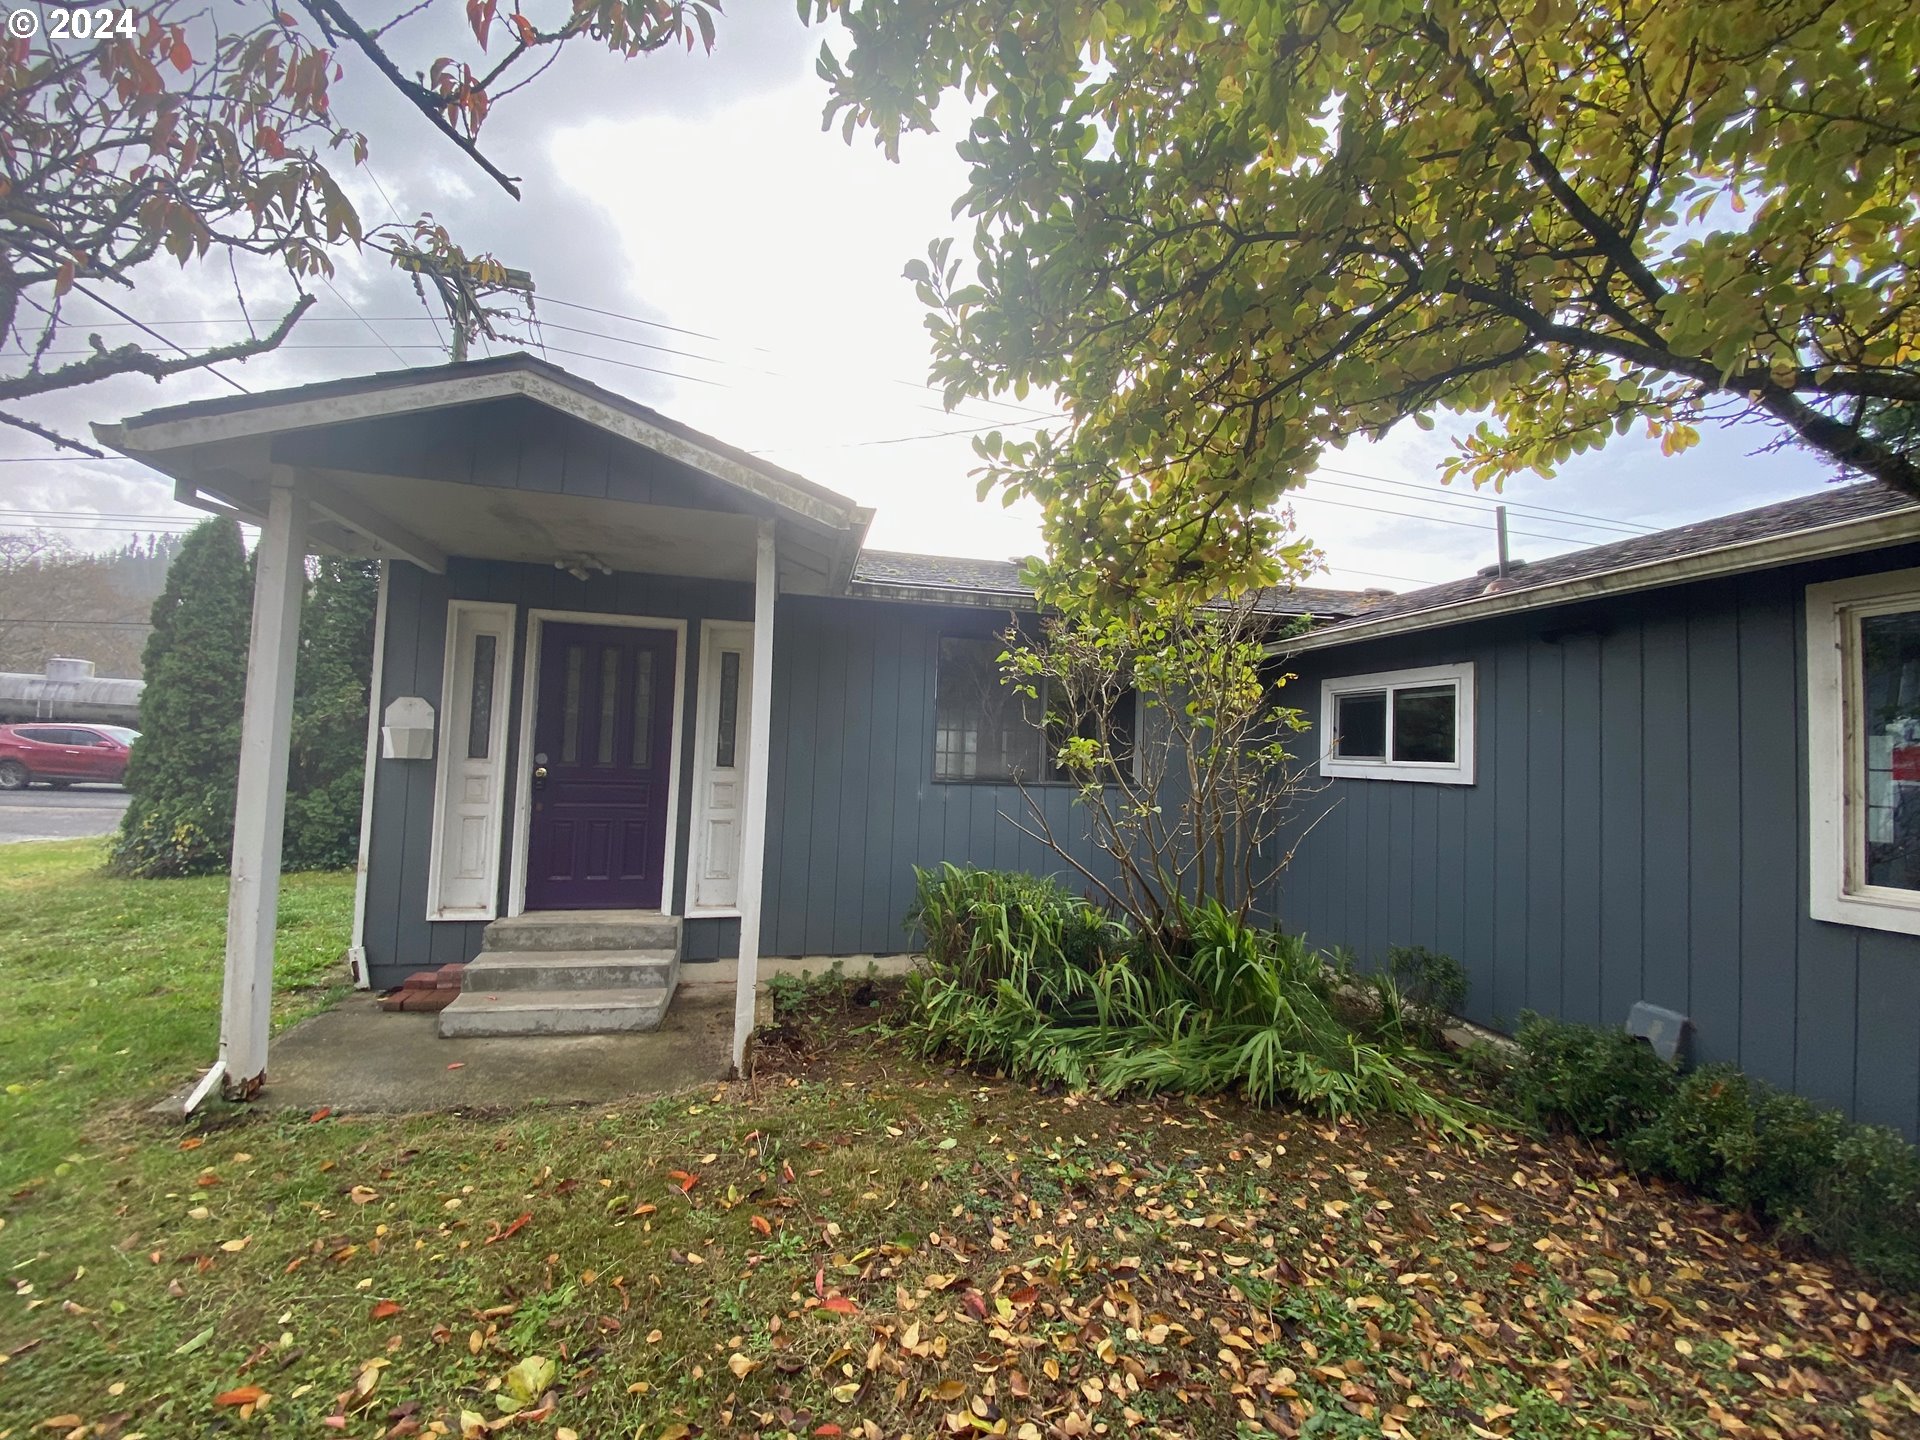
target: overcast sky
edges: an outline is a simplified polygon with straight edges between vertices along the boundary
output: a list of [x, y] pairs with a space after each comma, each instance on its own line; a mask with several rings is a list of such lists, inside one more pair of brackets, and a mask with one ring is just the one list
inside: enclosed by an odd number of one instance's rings
[[[626, 64], [580, 53], [498, 108], [482, 133], [488, 154], [525, 184], [517, 205], [385, 89], [349, 80], [341, 107], [372, 142], [369, 168], [346, 179], [369, 224], [430, 209], [468, 246], [534, 273], [549, 359], [877, 508], [872, 546], [992, 558], [1027, 554], [1039, 544], [1034, 511], [975, 502], [967, 431], [1036, 421], [1044, 404], [970, 404], [950, 415], [928, 388], [923, 313], [900, 269], [935, 236], [956, 231], [949, 208], [966, 181], [949, 133], [908, 142], [899, 165], [886, 163], [863, 133], [849, 146], [819, 125], [825, 91], [812, 66], [825, 32], [800, 25], [791, 0], [732, 0], [713, 54], [662, 54]], [[1671, 460], [1637, 437], [1570, 465], [1551, 481], [1527, 475], [1507, 485], [1514, 554], [1535, 557], [1811, 491], [1828, 482], [1830, 467], [1804, 452], [1758, 453], [1772, 433], [1757, 426], [1710, 433], [1694, 452]], [[1295, 503], [1301, 529], [1325, 549], [1332, 568], [1315, 583], [1400, 588], [1454, 578], [1493, 560], [1492, 495], [1438, 484], [1438, 460], [1447, 450], [1445, 422], [1437, 432], [1404, 431], [1332, 458]], [[284, 350], [226, 371], [250, 390], [441, 361], [434, 328], [406, 282], [382, 265], [350, 255]], [[171, 502], [169, 484], [131, 464], [36, 460], [0, 465], [0, 523], [24, 523], [30, 512], [83, 546], [154, 524], [122, 517], [193, 516]], [[183, 344], [238, 337], [245, 329], [226, 265], [181, 270], [151, 265], [124, 306]], [[208, 375], [153, 382], [129, 379], [71, 394], [32, 413], [69, 428], [232, 390]], [[394, 45], [419, 64], [448, 48], [411, 20]], [[35, 441], [0, 431], [0, 457], [44, 456]], [[248, 291], [255, 319], [268, 314], [285, 277]], [[448, 4], [431, 23], [457, 22], [460, 6]], [[120, 325], [100, 332], [113, 344], [129, 335]]]

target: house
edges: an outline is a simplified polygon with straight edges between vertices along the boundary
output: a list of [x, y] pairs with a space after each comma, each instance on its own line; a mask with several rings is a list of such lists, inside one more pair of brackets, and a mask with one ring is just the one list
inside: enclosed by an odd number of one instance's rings
[[[97, 429], [102, 441], [172, 477], [181, 501], [261, 525], [231, 892], [222, 1052], [229, 1088], [247, 1090], [263, 1075], [301, 557], [317, 550], [382, 558], [373, 708], [352, 958], [359, 984], [384, 988], [449, 963], [486, 977], [442, 1015], [443, 1032], [656, 1024], [680, 964], [737, 957], [736, 1061], [749, 1028], [759, 955], [822, 956], [905, 951], [914, 866], [952, 862], [1051, 871], [1058, 860], [1007, 820], [1026, 816], [1013, 772], [1039, 763], [1039, 734], [1000, 685], [994, 663], [1010, 608], [1033, 608], [1014, 565], [865, 551], [869, 512], [839, 495], [535, 358], [517, 355], [173, 406]], [[1347, 615], [1375, 596], [1306, 590], [1267, 598], [1276, 615]], [[1039, 778], [1032, 787], [1057, 832], [1075, 830], [1071, 785]]]
[[[867, 550], [869, 512], [830, 491], [532, 357], [518, 355], [175, 406], [99, 428], [103, 441], [173, 477], [181, 500], [262, 525], [229, 928], [222, 1050], [228, 1086], [245, 1091], [262, 1076], [301, 556], [322, 549], [384, 560], [352, 958], [359, 984], [384, 988], [419, 970], [465, 964], [470, 988], [441, 1019], [454, 1032], [538, 1027], [655, 1024], [680, 966], [737, 958], [736, 1060], [746, 1042], [758, 958], [905, 951], [913, 867], [942, 861], [1053, 872], [1060, 862], [1022, 829], [1021, 773], [1056, 831], [1084, 842], [1069, 783], [1052, 783], [1038, 732], [996, 676], [997, 633], [1034, 602], [1013, 565]], [[1508, 1023], [1524, 1009], [1617, 1023], [1641, 999], [1690, 1015], [1694, 1049], [1913, 1134], [1920, 1117], [1920, 843], [1920, 569], [1920, 507], [1864, 485], [1403, 595], [1304, 588], [1260, 597], [1276, 620], [1315, 617], [1287, 660], [1324, 784], [1294, 817], [1298, 854], [1271, 908], [1288, 927], [1376, 962], [1392, 944], [1423, 944], [1463, 960], [1472, 1018]]]
[[1290, 656], [1325, 785], [1294, 823], [1309, 824], [1276, 906], [1290, 928], [1378, 963], [1390, 945], [1420, 945], [1459, 958], [1469, 970], [1469, 1018], [1505, 1028], [1523, 1011], [1615, 1025], [1642, 999], [1689, 1016], [1694, 1059], [1735, 1061], [1749, 1073], [1914, 1137], [1920, 1125], [1920, 507], [1877, 484], [1856, 485], [1392, 597], [1305, 636]]

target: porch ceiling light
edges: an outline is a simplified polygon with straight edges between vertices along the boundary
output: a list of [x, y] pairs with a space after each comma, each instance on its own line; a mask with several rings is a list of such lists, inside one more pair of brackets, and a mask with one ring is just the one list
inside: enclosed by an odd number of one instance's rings
[[599, 558], [584, 554], [575, 557], [556, 559], [553, 563], [555, 568], [564, 571], [580, 581], [585, 581], [594, 570], [607, 576], [614, 573], [612, 567]]

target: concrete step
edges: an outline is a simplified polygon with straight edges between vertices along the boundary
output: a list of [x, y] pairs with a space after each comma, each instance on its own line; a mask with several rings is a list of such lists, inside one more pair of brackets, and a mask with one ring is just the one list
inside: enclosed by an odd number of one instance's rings
[[531, 912], [490, 922], [483, 934], [482, 951], [524, 952], [635, 951], [669, 951], [679, 954], [681, 930], [681, 918], [642, 911], [604, 910]]
[[625, 951], [595, 950], [484, 951], [465, 967], [461, 988], [467, 992], [549, 991], [673, 989], [679, 966], [677, 951], [665, 949]]
[[511, 990], [496, 992], [466, 990], [438, 1016], [438, 1034], [443, 1038], [601, 1034], [651, 1031], [660, 1028], [673, 992], [664, 986], [632, 989]]

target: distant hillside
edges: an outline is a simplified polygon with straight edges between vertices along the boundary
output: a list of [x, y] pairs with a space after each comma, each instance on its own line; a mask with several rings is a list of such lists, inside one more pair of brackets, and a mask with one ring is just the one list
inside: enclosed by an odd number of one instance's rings
[[141, 678], [140, 658], [150, 626], [147, 621], [181, 537], [169, 534], [133, 536], [117, 552], [83, 553], [42, 531], [0, 531], [0, 672], [41, 672], [47, 659], [59, 655], [93, 660], [101, 677]]

